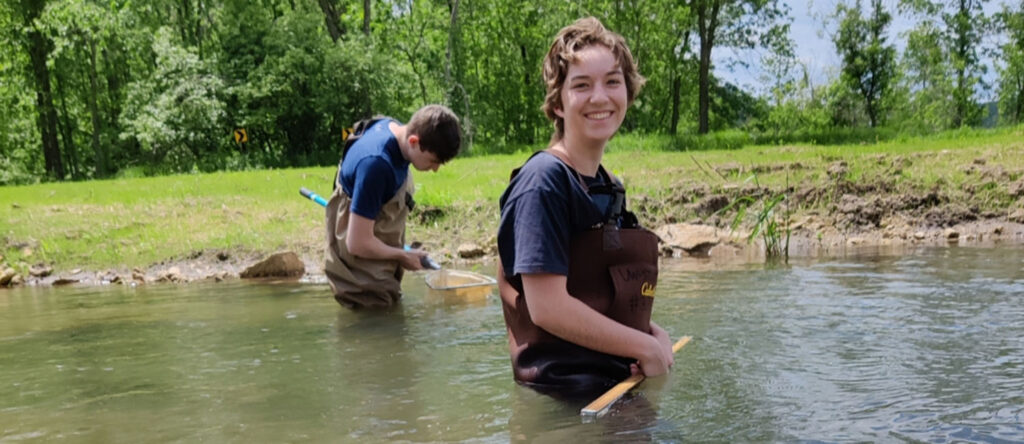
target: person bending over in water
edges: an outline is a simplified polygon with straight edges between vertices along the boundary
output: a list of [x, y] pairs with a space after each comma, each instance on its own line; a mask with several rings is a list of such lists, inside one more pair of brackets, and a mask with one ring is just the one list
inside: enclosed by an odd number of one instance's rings
[[458, 153], [461, 145], [461, 132], [457, 116], [449, 109], [440, 105], [427, 105], [414, 113], [407, 125], [389, 118], [381, 118], [357, 123], [356, 137], [347, 141], [335, 181], [335, 189], [327, 204], [326, 219], [327, 241], [325, 273], [335, 298], [341, 304], [350, 308], [374, 307], [385, 308], [395, 305], [401, 296], [400, 284], [404, 269], [417, 270], [422, 268], [421, 262], [426, 252], [417, 249], [405, 250], [404, 243], [406, 218], [413, 205], [413, 186], [409, 165], [421, 171], [435, 171]]

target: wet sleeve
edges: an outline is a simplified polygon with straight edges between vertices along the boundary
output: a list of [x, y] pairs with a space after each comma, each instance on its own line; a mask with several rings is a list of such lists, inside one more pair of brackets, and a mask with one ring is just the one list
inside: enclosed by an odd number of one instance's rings
[[515, 263], [513, 269], [514, 274], [547, 273], [568, 275], [568, 258], [570, 235], [569, 210], [565, 196], [556, 190], [546, 189], [534, 189], [526, 192], [519, 196], [515, 203], [514, 214], [515, 218], [514, 233]]
[[355, 178], [350, 209], [354, 213], [369, 219], [375, 219], [384, 204], [393, 197], [396, 184], [393, 170], [384, 159], [376, 157], [368, 157], [360, 160], [355, 169]]

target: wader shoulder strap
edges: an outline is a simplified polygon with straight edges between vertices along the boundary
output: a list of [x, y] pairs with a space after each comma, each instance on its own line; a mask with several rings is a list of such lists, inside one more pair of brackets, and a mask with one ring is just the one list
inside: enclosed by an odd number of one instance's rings
[[[638, 225], [636, 216], [625, 209], [625, 189], [621, 182], [601, 165], [599, 165], [598, 174], [602, 176], [607, 185], [602, 186], [599, 192], [612, 195], [614, 199], [611, 203], [605, 221], [613, 226], [619, 225], [618, 220], [622, 215], [626, 220], [622, 227], [634, 227]], [[545, 152], [557, 158], [570, 169], [575, 179], [588, 195], [592, 191], [586, 182], [567, 156], [563, 152], [550, 149], [534, 152], [530, 158], [534, 157], [540, 153]], [[518, 175], [522, 167], [512, 170], [510, 181]]]
[[[569, 166], [577, 180], [583, 187], [585, 191], [590, 191], [588, 186], [584, 180], [582, 175], [575, 167], [567, 155], [563, 152], [551, 149], [547, 149], [543, 151], [554, 156], [560, 160], [565, 164]], [[599, 165], [598, 174], [603, 177], [604, 181], [610, 185], [616, 192], [619, 189], [625, 190], [618, 178], [604, 168], [603, 165]]]
[[343, 149], [336, 173], [333, 189], [337, 189], [340, 185], [340, 180], [341, 166], [345, 157], [353, 145], [359, 140], [366, 130], [381, 120], [389, 118], [385, 116], [378, 115], [369, 119], [365, 119], [355, 122], [352, 127], [351, 132], [344, 138]]
[[[613, 200], [609, 206], [606, 216], [606, 223], [612, 223], [614, 226], [620, 215], [626, 213], [624, 206], [625, 204], [625, 189], [621, 182], [601, 165], [599, 164], [598, 173], [607, 185], [596, 191], [600, 193], [612, 195]], [[556, 157], [569, 167], [578, 182], [589, 195], [591, 189], [565, 153], [560, 151], [554, 150], [549, 148], [544, 151]]]

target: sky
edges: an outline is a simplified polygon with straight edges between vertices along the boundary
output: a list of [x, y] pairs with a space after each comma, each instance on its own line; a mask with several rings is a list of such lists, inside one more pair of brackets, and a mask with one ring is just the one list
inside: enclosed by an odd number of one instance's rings
[[[832, 38], [835, 25], [830, 23], [827, 30], [825, 23], [829, 16], [833, 14], [840, 0], [788, 0], [793, 20], [790, 29], [790, 35], [794, 42], [797, 58], [807, 67], [813, 86], [825, 85], [838, 76], [840, 62]], [[759, 68], [764, 51], [739, 51], [724, 47], [715, 49], [714, 60], [716, 75], [756, 95], [764, 93], [766, 89], [759, 80]], [[889, 41], [896, 45], [898, 53], [902, 53], [904, 46], [904, 39], [899, 35], [913, 28], [915, 22], [912, 18], [899, 15], [896, 10], [897, 0], [883, 0], [883, 5], [893, 17], [889, 30]], [[985, 9], [988, 14], [1000, 10], [1002, 6], [1002, 0], [990, 0]], [[735, 66], [731, 71], [728, 66], [729, 59], [739, 59], [747, 63], [750, 67]], [[986, 79], [995, 78], [991, 69]], [[869, 0], [863, 0], [863, 4], [868, 4]]]
[[[824, 29], [823, 19], [835, 9], [836, 0], [792, 0], [787, 2], [791, 9], [790, 13], [793, 18], [790, 27], [790, 37], [794, 40], [797, 58], [807, 66], [813, 84], [818, 85], [826, 83], [830, 78], [834, 78], [838, 68], [839, 60], [830, 36]], [[748, 92], [759, 93], [764, 89], [758, 78], [760, 71], [761, 57], [765, 54], [763, 50], [740, 51], [726, 47], [720, 47], [714, 55], [716, 75], [741, 87]], [[741, 60], [749, 66], [729, 66], [728, 60]]]

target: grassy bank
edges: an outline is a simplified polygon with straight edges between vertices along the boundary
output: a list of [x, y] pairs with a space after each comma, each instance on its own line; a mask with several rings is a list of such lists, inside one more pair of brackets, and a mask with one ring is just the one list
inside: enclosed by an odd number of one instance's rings
[[[0, 231], [4, 239], [2, 261], [22, 271], [36, 262], [50, 264], [55, 270], [147, 267], [161, 261], [187, 259], [201, 252], [220, 251], [259, 254], [290, 248], [316, 258], [323, 247], [323, 209], [298, 195], [301, 186], [329, 195], [334, 167], [189, 175], [50, 184], [0, 188]], [[664, 137], [623, 136], [613, 140], [604, 163], [626, 182], [633, 201], [649, 224], [700, 220], [711, 216], [700, 200], [718, 194], [732, 197], [772, 192], [799, 193], [802, 187], [820, 190], [815, 199], [796, 202], [791, 212], [825, 212], [841, 196], [836, 184], [873, 184], [872, 190], [885, 193], [936, 192], [947, 202], [958, 202], [992, 214], [1003, 214], [1021, 204], [1011, 185], [1024, 173], [1024, 127], [986, 132], [952, 132], [931, 137], [868, 145], [792, 146], [754, 146], [732, 150], [688, 151]], [[507, 182], [509, 172], [524, 161], [529, 153], [458, 158], [436, 173], [416, 173], [418, 207], [411, 217], [409, 240], [420, 240], [439, 254], [450, 254], [460, 242], [474, 241], [485, 246], [492, 244], [498, 217], [497, 201]]]

